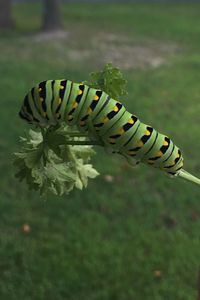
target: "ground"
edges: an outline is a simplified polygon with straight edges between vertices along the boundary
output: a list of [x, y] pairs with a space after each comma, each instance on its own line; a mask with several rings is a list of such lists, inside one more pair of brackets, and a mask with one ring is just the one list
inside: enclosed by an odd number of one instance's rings
[[28, 4], [16, 4], [13, 11], [17, 28], [14, 32], [1, 33], [0, 40], [1, 98], [0, 155], [1, 177], [0, 188], [1, 192], [0, 247], [1, 260], [0, 299], [101, 300], [138, 300], [142, 299], [155, 300], [171, 299], [176, 300], [192, 300], [197, 298], [197, 279], [200, 257], [200, 220], [199, 187], [178, 179], [171, 180], [159, 171], [142, 165], [133, 169], [120, 157], [106, 154], [103, 149], [98, 149], [93, 164], [101, 174], [96, 180], [91, 180], [87, 189], [83, 191], [73, 191], [69, 196], [40, 198], [38, 194], [28, 190], [26, 185], [15, 180], [11, 154], [19, 149], [18, 139], [29, 127], [17, 117], [24, 96], [28, 89], [41, 80], [56, 78], [69, 78], [75, 81], [88, 79], [89, 72], [102, 68], [104, 63], [111, 60], [123, 71], [127, 81], [128, 96], [121, 100], [129, 111], [139, 116], [142, 121], [153, 126], [173, 139], [183, 152], [187, 171], [200, 176], [199, 140], [200, 104], [200, 48], [199, 35], [200, 31], [199, 4], [99, 4], [63, 5], [64, 31], [49, 36], [39, 33], [41, 10], [40, 5]]

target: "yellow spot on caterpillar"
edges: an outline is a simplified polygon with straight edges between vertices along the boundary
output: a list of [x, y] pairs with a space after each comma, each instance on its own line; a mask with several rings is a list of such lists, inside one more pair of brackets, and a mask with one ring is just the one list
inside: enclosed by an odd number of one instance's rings
[[121, 133], [121, 135], [125, 132], [123, 128], [120, 128], [119, 133], [120, 135]]
[[76, 103], [75, 101], [72, 107], [72, 108], [76, 108], [78, 105], [77, 101]]
[[78, 91], [78, 95], [80, 95], [84, 92], [81, 90], [80, 90]]
[[41, 102], [45, 101], [43, 100], [45, 99], [41, 97], [39, 98]]
[[64, 86], [61, 85], [60, 88], [62, 91], [64, 88]]
[[128, 123], [130, 124], [134, 124], [134, 120], [132, 119], [133, 118], [129, 119]]
[[113, 109], [114, 112], [117, 112], [119, 109], [116, 105]]
[[100, 99], [99, 98], [96, 94], [94, 97], [95, 102], [96, 101]]
[[175, 165], [175, 161], [173, 161], [173, 163], [169, 166], [172, 167]]
[[158, 157], [162, 156], [164, 154], [160, 151], [158, 151], [156, 155]]
[[58, 105], [60, 105], [62, 101], [61, 97], [60, 99], [59, 97], [57, 103], [58, 101]]
[[139, 147], [142, 147], [144, 144], [141, 140], [137, 143], [138, 148]]
[[73, 117], [72, 115], [68, 115], [67, 119], [69, 120], [67, 121], [70, 121], [74, 118]]
[[39, 88], [38, 91], [41, 92], [42, 90], [42, 88]]
[[166, 141], [164, 141], [163, 144], [165, 146], [167, 146], [169, 143]]
[[110, 118], [106, 117], [103, 119], [103, 123], [105, 123], [109, 121], [109, 119]]
[[92, 109], [89, 107], [87, 111], [88, 114], [91, 114], [92, 113]]
[[145, 133], [145, 135], [149, 136], [150, 135], [150, 131], [148, 130], [146, 130]]

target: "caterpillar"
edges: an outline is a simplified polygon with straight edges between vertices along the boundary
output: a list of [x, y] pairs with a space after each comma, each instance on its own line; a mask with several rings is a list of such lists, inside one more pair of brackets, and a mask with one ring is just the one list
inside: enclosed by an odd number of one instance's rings
[[55, 125], [64, 121], [70, 126], [75, 124], [81, 132], [87, 132], [90, 137], [95, 136], [105, 147], [126, 157], [130, 163], [133, 159], [136, 163], [141, 162], [159, 169], [172, 177], [179, 176], [200, 185], [200, 180], [183, 169], [183, 157], [180, 150], [169, 137], [156, 131], [154, 128], [141, 122], [138, 117], [128, 112], [121, 102], [113, 99], [106, 93], [101, 90], [92, 88], [82, 83], [75, 83], [69, 80], [64, 79], [60, 80], [49, 80], [41, 82], [30, 90], [25, 97], [19, 115], [23, 119], [29, 123], [41, 126], [46, 126]]

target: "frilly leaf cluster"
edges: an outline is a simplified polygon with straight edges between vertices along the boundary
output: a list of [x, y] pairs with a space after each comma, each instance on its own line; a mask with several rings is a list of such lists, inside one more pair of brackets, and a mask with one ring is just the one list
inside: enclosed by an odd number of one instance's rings
[[[14, 154], [15, 158], [14, 163], [18, 170], [16, 176], [20, 181], [25, 180], [31, 190], [38, 190], [42, 196], [43, 195], [50, 192], [56, 195], [60, 195], [67, 194], [75, 188], [82, 189], [83, 187], [87, 187], [88, 182], [88, 178], [94, 178], [99, 174], [89, 162], [91, 157], [95, 152], [91, 146], [86, 145], [82, 146], [78, 145], [72, 145], [64, 144], [72, 138], [68, 135], [74, 132], [64, 124], [57, 129], [51, 129], [43, 130], [43, 134], [38, 131], [29, 130], [25, 137], [20, 138], [22, 146], [20, 152]], [[77, 141], [83, 141], [86, 139], [82, 137], [83, 138], [73, 138]]]
[[118, 98], [124, 95], [127, 95], [126, 87], [127, 81], [125, 80], [123, 75], [119, 68], [113, 66], [112, 63], [107, 63], [102, 71], [92, 72], [90, 75], [90, 79], [89, 81], [85, 81], [85, 84], [89, 85], [89, 86], [94, 88], [103, 90], [105, 92], [112, 98], [118, 100]]

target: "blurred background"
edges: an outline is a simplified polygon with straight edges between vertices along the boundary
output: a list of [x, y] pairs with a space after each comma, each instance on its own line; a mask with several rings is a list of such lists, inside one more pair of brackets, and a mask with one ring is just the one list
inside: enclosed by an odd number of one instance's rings
[[18, 112], [26, 91], [41, 80], [67, 78], [76, 81], [87, 80], [90, 72], [102, 69], [106, 62], [110, 62], [120, 68], [128, 82], [127, 86], [128, 96], [121, 100], [131, 112], [139, 116], [141, 120], [171, 137], [182, 150], [185, 158], [185, 169], [200, 177], [200, 134], [199, 130], [200, 118], [200, 4], [190, 1], [159, 1], [155, 2], [147, 1], [78, 1], [61, 2], [57, 0], [33, 1], [18, 1], [0, 0], [0, 90], [1, 94], [0, 127], [0, 169], [1, 173], [0, 188], [0, 299], [73, 300], [138, 300], [142, 299], [155, 300], [192, 300], [198, 298], [198, 272], [200, 265], [200, 188], [180, 179], [169, 180], [165, 175], [154, 169], [143, 165], [133, 168], [129, 167], [124, 159], [104, 153], [102, 149], [96, 149], [97, 153], [92, 162], [101, 175], [89, 182], [88, 188], [82, 191], [74, 190], [69, 196], [40, 198], [39, 194], [29, 191], [24, 183], [19, 183], [14, 177], [14, 169], [12, 165], [12, 153], [19, 150], [19, 137], [30, 127], [19, 119]]

